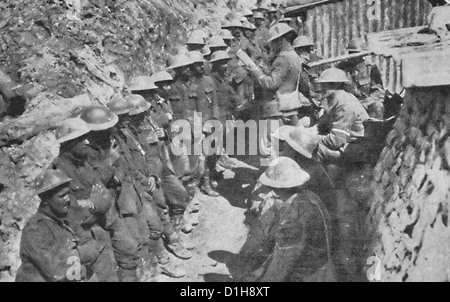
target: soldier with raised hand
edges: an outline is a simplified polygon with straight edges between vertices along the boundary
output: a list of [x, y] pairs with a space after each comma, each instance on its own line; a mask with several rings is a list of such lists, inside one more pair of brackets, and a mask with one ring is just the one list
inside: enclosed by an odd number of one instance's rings
[[[114, 195], [107, 188], [112, 180], [114, 173], [111, 166], [102, 163], [94, 169], [89, 158], [95, 151], [91, 149], [88, 137], [91, 127], [80, 118], [67, 120], [57, 128], [56, 137], [61, 145], [60, 154], [53, 164], [59, 169], [63, 171], [73, 179], [70, 185], [74, 196], [80, 206], [87, 209], [91, 214], [85, 217], [69, 216], [75, 230], [79, 232], [93, 233], [95, 238], [104, 238], [108, 245], [112, 245], [114, 255], [119, 266], [119, 272], [121, 280], [135, 276], [138, 263], [137, 243], [130, 238], [127, 228], [115, 209]], [[109, 121], [102, 125], [111, 128], [118, 119], [112, 114]], [[82, 113], [90, 110], [89, 106]], [[109, 233], [113, 234], [110, 239]]]
[[[384, 119], [384, 103], [385, 92], [383, 88], [383, 83], [380, 70], [377, 65], [368, 63], [363, 56], [351, 59], [341, 62], [337, 65], [337, 68], [344, 70], [346, 73], [350, 83], [345, 86], [345, 90], [356, 96], [368, 113], [370, 117], [382, 120]], [[366, 41], [362, 38], [360, 38], [351, 40], [347, 48], [348, 54], [356, 54], [367, 51], [369, 50]]]
[[90, 215], [87, 210], [80, 207], [71, 192], [70, 184], [73, 180], [60, 170], [46, 170], [34, 181], [35, 193], [41, 200], [37, 213], [27, 222], [23, 230], [20, 247], [20, 254], [22, 263], [16, 275], [16, 282], [46, 282], [79, 281], [118, 281], [113, 260], [108, 252], [108, 242], [94, 239], [89, 231], [81, 233], [74, 229], [75, 224], [73, 219], [75, 212], [78, 217], [85, 218]]
[[254, 194], [257, 202], [253, 209], [256, 213], [256, 218], [251, 225], [247, 239], [239, 254], [238, 263], [241, 270], [239, 280], [249, 282], [336, 282], [331, 252], [330, 218], [327, 209], [318, 195], [307, 189], [307, 185], [310, 180], [310, 175], [306, 172], [292, 159], [285, 157], [281, 157], [274, 160], [259, 180], [261, 186]]

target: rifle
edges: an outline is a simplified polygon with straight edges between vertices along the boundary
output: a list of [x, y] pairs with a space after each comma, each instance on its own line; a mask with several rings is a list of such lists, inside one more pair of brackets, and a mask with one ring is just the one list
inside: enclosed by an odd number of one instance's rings
[[309, 63], [308, 66], [310, 68], [317, 67], [319, 66], [333, 63], [347, 60], [357, 58], [368, 56], [373, 54], [373, 52], [369, 51], [366, 51], [357, 53], [353, 54], [350, 54], [322, 60], [315, 62]]

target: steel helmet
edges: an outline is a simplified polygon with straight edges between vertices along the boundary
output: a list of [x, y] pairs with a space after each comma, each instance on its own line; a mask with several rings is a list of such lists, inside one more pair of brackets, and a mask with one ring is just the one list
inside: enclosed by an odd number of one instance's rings
[[155, 84], [156, 86], [158, 83], [165, 82], [169, 82], [173, 81], [173, 76], [172, 78], [171, 74], [166, 71], [159, 71], [152, 75], [151, 78]]
[[205, 58], [211, 55], [211, 51], [209, 47], [208, 46], [204, 46], [201, 51], [202, 54], [204, 58]]
[[252, 6], [252, 8], [250, 10], [254, 13], [259, 10], [259, 7], [255, 6]]
[[219, 35], [225, 40], [233, 40], [234, 38], [230, 31], [226, 29], [225, 29], [221, 30], [221, 31]]
[[245, 22], [242, 24], [244, 29], [248, 30], [252, 30], [253, 31], [257, 30], [256, 26], [253, 24], [249, 22]]
[[244, 16], [242, 17], [240, 17], [239, 20], [241, 23], [248, 22], [248, 19]]
[[278, 9], [276, 7], [272, 6], [269, 11], [271, 13], [277, 13], [278, 11]]
[[33, 185], [35, 195], [39, 195], [46, 192], [56, 188], [64, 184], [68, 183], [73, 180], [67, 176], [64, 172], [58, 169], [54, 170], [49, 169], [45, 171], [37, 177], [34, 181]]
[[61, 125], [56, 128], [55, 135], [57, 140], [59, 144], [70, 141], [83, 136], [91, 131], [91, 130], [85, 122], [79, 118], [73, 118], [65, 120]]
[[310, 37], [306, 36], [300, 36], [296, 38], [293, 43], [293, 47], [295, 48], [310, 47], [314, 47], [315, 44], [312, 41]]
[[303, 127], [295, 127], [286, 137], [285, 141], [295, 150], [302, 155], [307, 158], [312, 158], [314, 153], [317, 149], [319, 145], [318, 137], [310, 130]]
[[268, 42], [271, 42], [291, 32], [295, 33], [294, 29], [288, 25], [284, 23], [279, 23], [270, 28], [270, 40], [269, 38]]
[[188, 53], [188, 56], [192, 64], [200, 63], [204, 63], [204, 57], [202, 53], [198, 51], [192, 51]]
[[266, 4], [263, 4], [257, 9], [262, 12], [262, 11], [266, 11], [266, 12], [270, 11], [270, 7]]
[[290, 132], [294, 130], [296, 128], [293, 126], [285, 125], [280, 127], [271, 134], [271, 136], [277, 139], [282, 141], [286, 141], [287, 137], [288, 137]]
[[245, 17], [253, 17], [253, 12], [250, 10], [249, 9], [245, 9], [243, 15]]
[[348, 47], [347, 46], [347, 51], [352, 52], [359, 52], [366, 51], [368, 50], [368, 46], [366, 42], [363, 38], [357, 38], [350, 41]]
[[100, 131], [109, 129], [113, 127], [117, 124], [118, 120], [118, 116], [112, 112], [105, 106], [99, 106], [93, 105], [95, 106], [88, 106], [83, 109], [80, 115], [80, 117], [89, 127], [92, 131]]
[[224, 48], [226, 49], [228, 47], [224, 40], [221, 36], [215, 36], [209, 39], [208, 44], [207, 44], [209, 48]]
[[272, 161], [266, 171], [262, 175], [259, 180], [262, 184], [269, 187], [276, 188], [285, 189], [298, 187], [303, 185], [308, 182], [311, 178], [309, 174], [300, 167], [293, 159], [285, 157], [279, 157]]
[[111, 112], [118, 116], [126, 114], [128, 114], [133, 108], [128, 101], [121, 96], [117, 95], [115, 95], [107, 105], [106, 105]]
[[139, 95], [133, 94], [126, 97], [126, 101], [133, 107], [129, 113], [130, 116], [132, 116], [140, 114], [150, 109], [151, 108], [151, 104], [144, 99], [145, 98]]
[[265, 19], [264, 15], [262, 15], [264, 14], [260, 12], [256, 12], [253, 17], [255, 20], [260, 19]]
[[212, 63], [222, 61], [228, 61], [232, 59], [230, 55], [225, 51], [218, 51], [213, 54], [211, 59], [210, 62]]
[[136, 77], [131, 80], [131, 84], [129, 86], [129, 90], [132, 91], [138, 91], [153, 90], [158, 88], [154, 83], [154, 81], [148, 76], [139, 76], [137, 77]]
[[330, 68], [324, 71], [323, 71], [319, 78], [315, 81], [318, 83], [349, 83], [349, 81], [347, 77], [345, 72], [343, 70], [336, 68]]
[[229, 29], [242, 28], [242, 23], [237, 19], [234, 20], [230, 22], [227, 22], [226, 24], [222, 26], [222, 29]]
[[187, 43], [186, 43], [187, 45], [191, 44], [206, 45], [205, 40], [207, 37], [207, 35], [201, 30], [194, 30], [189, 36]]
[[169, 68], [171, 69], [175, 69], [187, 66], [194, 64], [193, 63], [190, 59], [187, 53], [182, 53], [177, 55]]

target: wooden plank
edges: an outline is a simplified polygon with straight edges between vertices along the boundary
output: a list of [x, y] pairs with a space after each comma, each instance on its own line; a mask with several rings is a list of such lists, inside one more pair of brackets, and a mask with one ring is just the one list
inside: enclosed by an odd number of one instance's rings
[[450, 85], [450, 64], [443, 64], [443, 62], [448, 62], [448, 58], [450, 57], [450, 49], [446, 49], [446, 50], [438, 52], [417, 53], [405, 55], [402, 60], [402, 66], [403, 86], [407, 88], [418, 87], [445, 86]]

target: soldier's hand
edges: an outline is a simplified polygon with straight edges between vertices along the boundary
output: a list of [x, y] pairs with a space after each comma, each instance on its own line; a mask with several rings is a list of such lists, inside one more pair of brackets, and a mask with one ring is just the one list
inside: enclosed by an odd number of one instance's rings
[[149, 177], [148, 187], [148, 191], [149, 193], [153, 193], [156, 189], [156, 179], [153, 177]]
[[165, 132], [162, 128], [158, 128], [157, 130], [156, 128], [156, 133], [159, 139], [164, 139], [166, 137], [166, 133]]
[[90, 199], [89, 199], [93, 204], [95, 207], [95, 204], [99, 204], [104, 196], [105, 191], [106, 189], [102, 186], [98, 184], [97, 184], [93, 186], [91, 193]]
[[112, 165], [119, 159], [120, 155], [120, 150], [118, 146], [114, 146], [116, 145], [113, 143], [112, 143], [110, 148], [108, 152], [108, 160], [110, 164], [111, 165]]
[[94, 208], [94, 207], [93, 203], [89, 200], [77, 200], [77, 204], [81, 207], [89, 210], [93, 210]]

